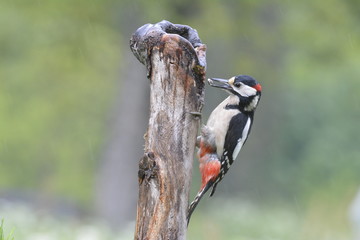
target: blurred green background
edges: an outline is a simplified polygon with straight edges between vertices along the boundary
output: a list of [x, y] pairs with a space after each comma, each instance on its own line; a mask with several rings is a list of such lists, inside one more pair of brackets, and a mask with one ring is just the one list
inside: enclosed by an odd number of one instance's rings
[[[288, 240], [351, 239], [354, 230], [349, 219], [350, 207], [360, 185], [360, 80], [360, 2], [356, 0], [307, 0], [303, 1], [201, 0], [152, 1], [138, 0], [64, 0], [42, 1], [1, 0], [0, 5], [0, 218], [5, 218], [5, 231], [15, 227], [15, 239], [75, 239], [131, 239], [134, 226], [137, 191], [137, 165], [142, 153], [144, 132], [147, 125], [148, 105], [148, 84], [144, 68], [130, 52], [128, 42], [132, 33], [143, 24], [159, 22], [164, 19], [177, 23], [189, 25], [197, 30], [203, 43], [207, 44], [207, 76], [227, 78], [239, 74], [252, 75], [263, 85], [263, 93], [251, 135], [236, 163], [219, 186], [214, 197], [204, 199], [193, 216], [187, 239], [284, 239]], [[217, 104], [225, 97], [226, 93], [207, 87], [203, 122]], [[200, 180], [195, 159], [192, 198], [198, 189]]]

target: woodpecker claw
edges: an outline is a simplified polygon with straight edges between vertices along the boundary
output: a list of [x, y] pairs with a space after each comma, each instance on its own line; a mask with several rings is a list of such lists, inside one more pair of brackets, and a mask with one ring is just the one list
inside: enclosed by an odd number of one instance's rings
[[187, 112], [196, 118], [197, 119], [201, 119], [202, 115], [200, 112]]
[[196, 142], [195, 146], [198, 148], [200, 148], [201, 136], [198, 136], [196, 140]]

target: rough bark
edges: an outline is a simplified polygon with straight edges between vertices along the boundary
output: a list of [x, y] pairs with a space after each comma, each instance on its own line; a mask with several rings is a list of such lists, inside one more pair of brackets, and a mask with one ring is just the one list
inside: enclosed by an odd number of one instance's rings
[[130, 42], [131, 49], [140, 62], [146, 65], [148, 77], [150, 81], [150, 112], [148, 129], [145, 135], [145, 153], [139, 164], [139, 196], [138, 200], [135, 239], [186, 239], [186, 217], [191, 179], [192, 163], [195, 145], [199, 124], [199, 118], [193, 113], [201, 111], [203, 104], [205, 72], [206, 61], [205, 56], [206, 47], [201, 42], [196, 31], [188, 26], [175, 24], [165, 21], [153, 25], [147, 24], [139, 28], [133, 35]]

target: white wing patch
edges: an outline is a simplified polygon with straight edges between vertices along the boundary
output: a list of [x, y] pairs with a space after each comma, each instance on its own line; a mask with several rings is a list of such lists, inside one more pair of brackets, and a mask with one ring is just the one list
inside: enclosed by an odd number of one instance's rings
[[251, 123], [251, 119], [249, 117], [248, 119], [242, 133], [242, 138], [239, 139], [237, 144], [233, 152], [232, 158], [234, 162], [241, 149], [248, 135]]

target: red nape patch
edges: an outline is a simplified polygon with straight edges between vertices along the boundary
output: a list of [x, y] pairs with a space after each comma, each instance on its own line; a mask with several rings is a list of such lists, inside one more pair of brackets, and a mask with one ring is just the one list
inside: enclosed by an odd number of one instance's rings
[[200, 170], [202, 177], [202, 184], [201, 189], [211, 180], [215, 180], [215, 179], [219, 174], [221, 165], [216, 154], [207, 154], [200, 159]]
[[260, 84], [256, 84], [253, 88], [260, 92], [262, 91], [262, 86]]

